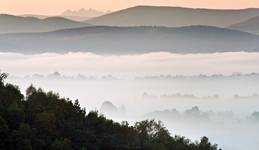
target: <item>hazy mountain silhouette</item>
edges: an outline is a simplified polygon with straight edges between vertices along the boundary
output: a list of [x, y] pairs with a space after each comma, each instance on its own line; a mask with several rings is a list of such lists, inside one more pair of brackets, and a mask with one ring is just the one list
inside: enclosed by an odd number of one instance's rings
[[44, 19], [49, 17], [51, 17], [46, 15], [32, 14], [24, 14], [19, 16], [24, 17], [31, 17], [40, 19]]
[[256, 34], [259, 34], [259, 16], [255, 16], [257, 17], [254, 17], [245, 21], [244, 21], [240, 23], [235, 24], [230, 26], [231, 29], [235, 29], [237, 30], [244, 31]]
[[75, 10], [67, 10], [63, 12], [60, 16], [74, 20], [81, 21], [83, 21], [91, 18], [100, 16], [105, 14], [105, 12], [100, 11], [93, 9], [87, 9], [81, 8], [83, 9]]
[[50, 32], [40, 33], [7, 34], [0, 36], [0, 51], [28, 53], [47, 52], [60, 52], [62, 53], [70, 51], [84, 51], [107, 54], [132, 54], [159, 51], [164, 51], [180, 53], [206, 53], [219, 52], [242, 51], [259, 51], [259, 36], [244, 32], [222, 28], [203, 26], [192, 26], [176, 28], [158, 27], [119, 27], [97, 26], [88, 27], [71, 29], [67, 29]]
[[175, 7], [168, 7], [146, 6], [138, 6], [129, 8], [115, 12], [102, 16], [88, 20], [89, 23], [97, 25], [122, 26], [164, 26], [175, 27], [195, 25], [206, 25], [211, 26], [226, 27], [233, 24], [237, 23], [259, 15], [259, 9], [253, 9], [231, 10], [224, 10], [202, 9], [198, 9]]
[[70, 28], [74, 28], [88, 26], [89, 24], [78, 22], [70, 20], [60, 17], [50, 17], [43, 19], [36, 18], [34, 17], [26, 17], [16, 16], [4, 14], [0, 14], [0, 33], [8, 33], [27, 32], [40, 32], [51, 31], [61, 29]]

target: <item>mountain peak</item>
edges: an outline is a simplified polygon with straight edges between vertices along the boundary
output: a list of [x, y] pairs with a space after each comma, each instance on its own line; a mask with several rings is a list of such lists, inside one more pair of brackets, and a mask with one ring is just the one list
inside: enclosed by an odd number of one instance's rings
[[90, 18], [100, 16], [104, 14], [104, 12], [90, 8], [89, 9], [81, 8], [78, 10], [67, 10], [62, 13], [61, 16], [73, 16], [84, 17], [88, 17]]
[[259, 15], [259, 9], [253, 9], [231, 10], [204, 9], [185, 8], [181, 7], [157, 6], [140, 5], [110, 13], [102, 16], [90, 19], [86, 22], [97, 25], [118, 26], [162, 26], [175, 27], [195, 25], [203, 25], [223, 27], [227, 27], [232, 24], [234, 24]]
[[101, 16], [105, 14], [105, 12], [104, 12], [90, 8], [89, 9], [81, 8], [77, 10], [67, 10], [63, 12], [60, 16], [62, 16], [73, 20], [80, 21], [88, 20], [88, 19]]

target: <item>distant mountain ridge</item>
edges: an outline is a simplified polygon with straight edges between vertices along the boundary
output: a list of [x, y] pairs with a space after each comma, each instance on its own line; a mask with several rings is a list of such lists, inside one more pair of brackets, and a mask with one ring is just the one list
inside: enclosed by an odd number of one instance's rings
[[98, 26], [88, 27], [71, 29], [67, 29], [50, 32], [40, 33], [7, 34], [3, 35], [0, 35], [0, 51], [8, 52], [31, 53], [54, 52], [63, 53], [77, 51], [98, 53], [101, 54], [133, 54], [151, 52], [164, 51], [176, 53], [204, 53], [227, 52], [246, 51], [250, 52], [255, 51], [259, 51], [259, 36], [244, 32], [222, 28], [206, 26], [190, 26], [177, 28], [159, 27], [120, 27]]
[[26, 17], [16, 16], [5, 14], [0, 14], [0, 34], [5, 33], [12, 33], [31, 32], [43, 32], [56, 30], [61, 29], [71, 28], [75, 28], [88, 26], [90, 25], [86, 23], [78, 22], [74, 21], [60, 17], [49, 17], [44, 19], [40, 19], [35, 17]]
[[105, 12], [100, 11], [93, 9], [86, 9], [82, 8], [78, 10], [67, 10], [63, 12], [60, 16], [74, 20], [81, 21], [83, 21], [91, 18], [100, 16], [105, 14]]
[[195, 25], [204, 25], [211, 26], [226, 27], [231, 25], [248, 19], [259, 15], [259, 9], [249, 8], [251, 9], [231, 10], [225, 10], [203, 9], [199, 9], [176, 7], [152, 6], [137, 6], [118, 11], [105, 15], [88, 20], [85, 22], [97, 25], [120, 26], [160, 26], [175, 27]]
[[254, 17], [250, 19], [244, 21], [230, 26], [229, 28], [238, 30], [252, 33], [257, 34], [259, 34], [259, 16], [255, 16], [257, 17]]
[[49, 17], [51, 17], [46, 15], [32, 14], [24, 14], [19, 16], [24, 17], [31, 17], [40, 19], [44, 19]]

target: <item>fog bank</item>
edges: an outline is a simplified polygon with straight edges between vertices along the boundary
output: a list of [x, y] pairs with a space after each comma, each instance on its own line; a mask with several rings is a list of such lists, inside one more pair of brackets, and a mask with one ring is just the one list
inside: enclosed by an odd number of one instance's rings
[[179, 74], [183, 75], [204, 74], [231, 74], [237, 72], [244, 73], [259, 72], [259, 53], [233, 52], [225, 53], [203, 54], [176, 54], [164, 52], [149, 53], [136, 55], [98, 55], [91, 53], [83, 53], [79, 52], [77, 53], [70, 53], [62, 54], [48, 53], [31, 55], [27, 55], [15, 53], [0, 53], [0, 66], [1, 70], [15, 75], [24, 75], [38, 73], [47, 74], [56, 71], [66, 74], [76, 74], [80, 73], [85, 74], [98, 74], [102, 73], [111, 74], [123, 74], [132, 75], [141, 74], [145, 75], [156, 74]]

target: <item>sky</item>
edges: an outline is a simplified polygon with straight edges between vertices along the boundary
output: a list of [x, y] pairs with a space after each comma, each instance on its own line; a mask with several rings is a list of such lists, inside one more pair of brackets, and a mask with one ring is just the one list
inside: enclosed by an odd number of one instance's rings
[[226, 9], [232, 9], [249, 8], [253, 7], [254, 8], [259, 8], [259, 0], [0, 0], [0, 13], [17, 14], [15, 15], [28, 14], [54, 15], [58, 15], [67, 9], [76, 10], [83, 8], [87, 9], [91, 8], [96, 9], [102, 11], [114, 11], [138, 5], [145, 5], [168, 6], [176, 6], [196, 8], [203, 8]]

